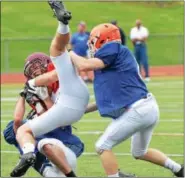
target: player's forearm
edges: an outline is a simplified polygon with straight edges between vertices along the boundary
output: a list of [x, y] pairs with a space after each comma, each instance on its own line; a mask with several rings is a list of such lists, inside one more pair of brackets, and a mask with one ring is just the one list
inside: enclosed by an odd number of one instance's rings
[[96, 111], [98, 109], [96, 103], [92, 103], [88, 104], [88, 105], [86, 109], [85, 114]]
[[50, 97], [49, 97], [45, 99], [44, 102], [47, 108], [48, 109], [49, 109], [53, 106], [53, 102]]
[[23, 119], [25, 111], [25, 99], [22, 97], [20, 97], [17, 102], [15, 107], [14, 114], [14, 121], [17, 123], [21, 122]]
[[70, 51], [70, 56], [73, 63], [77, 68], [78, 70], [83, 71], [90, 71], [98, 69], [101, 69], [105, 67], [105, 65], [101, 60], [96, 58], [92, 58], [88, 59], [88, 60], [82, 57], [77, 55], [77, 54], [72, 51]]
[[15, 107], [14, 114], [14, 124], [13, 128], [15, 133], [17, 132], [17, 130], [20, 126], [22, 122], [24, 116], [25, 110], [25, 99], [22, 97], [20, 97], [17, 102]]
[[90, 69], [87, 63], [87, 59], [83, 58], [84, 57], [79, 56], [72, 51], [70, 51], [70, 56], [74, 65], [76, 66], [78, 70], [82, 71], [93, 70], [91, 69]]
[[135, 42], [140, 41], [141, 42], [145, 42], [147, 38], [145, 37], [141, 38], [136, 38], [132, 41]]
[[58, 77], [55, 69], [54, 71], [48, 72], [37, 77], [33, 79], [32, 79], [29, 81], [32, 86], [47, 86], [52, 83], [56, 82], [58, 79]]

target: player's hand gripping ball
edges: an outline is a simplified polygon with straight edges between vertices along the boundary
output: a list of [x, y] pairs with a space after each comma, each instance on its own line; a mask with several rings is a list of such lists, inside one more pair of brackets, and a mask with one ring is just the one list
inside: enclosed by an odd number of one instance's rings
[[[26, 101], [32, 108], [38, 112], [40, 111], [37, 111], [37, 106], [39, 105], [45, 110], [47, 110], [47, 108], [44, 102], [43, 103], [43, 99], [39, 98], [41, 97], [36, 94], [39, 92], [32, 89], [30, 89], [30, 88], [27, 84], [26, 82], [24, 89], [21, 91], [20, 95], [25, 98]], [[46, 97], [47, 94], [46, 94], [42, 96], [42, 98]], [[40, 88], [42, 88], [41, 86]]]
[[48, 88], [43, 86], [44, 87], [36, 87], [31, 84], [32, 83], [28, 81], [26, 84], [27, 88], [28, 88], [28, 92], [35, 94], [37, 96], [42, 100], [44, 100], [49, 97], [49, 95]]

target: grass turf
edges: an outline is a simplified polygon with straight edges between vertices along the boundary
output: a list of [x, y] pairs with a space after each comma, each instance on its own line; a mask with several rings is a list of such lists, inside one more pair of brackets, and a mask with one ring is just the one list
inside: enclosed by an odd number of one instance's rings
[[[123, 28], [128, 38], [131, 29], [134, 25], [136, 19], [141, 18], [144, 24], [149, 30], [151, 34], [183, 34], [183, 3], [178, 2], [174, 3], [166, 2], [166, 6], [162, 8], [153, 3], [133, 2], [65, 2], [67, 7], [73, 14], [73, 18], [70, 24], [72, 32], [76, 32], [76, 27], [80, 20], [86, 20], [89, 32], [92, 28], [92, 27], [100, 23], [108, 22], [113, 19], [117, 19], [119, 23], [119, 26]], [[52, 16], [52, 12], [46, 2], [2, 2], [1, 13], [2, 27], [1, 34], [2, 38], [27, 38], [52, 37], [56, 31], [57, 21]], [[162, 65], [183, 64], [183, 36], [159, 36], [157, 37], [150, 37], [148, 40], [148, 47], [149, 63], [152, 65]], [[9, 51], [9, 72], [20, 72], [23, 66], [24, 59], [32, 52], [40, 51], [48, 53], [51, 40], [32, 40], [28, 41], [8, 41]], [[5, 53], [5, 43], [1, 40], [1, 71], [6, 72]], [[127, 39], [127, 43], [130, 49], [132, 49], [132, 45], [129, 39]]]
[[[184, 120], [183, 119], [183, 79], [178, 77], [172, 77], [174, 78], [167, 77], [169, 78], [154, 78], [151, 82], [147, 84], [150, 90], [156, 97], [158, 101], [160, 108], [161, 113], [160, 122], [155, 129], [154, 133], [161, 133], [161, 136], [154, 135], [152, 140], [150, 146], [161, 150], [168, 154], [179, 154], [171, 158], [180, 163], [184, 162], [183, 157], [183, 138], [182, 133], [184, 132], [183, 127]], [[102, 119], [97, 112], [95, 112], [84, 116], [80, 122], [73, 125], [78, 129], [73, 131], [82, 139], [85, 144], [85, 153], [94, 153], [94, 144], [100, 135], [92, 132], [99, 131], [103, 131], [109, 123], [109, 119]], [[129, 155], [125, 156], [117, 156], [120, 168], [126, 171], [135, 173], [136, 175], [144, 177], [144, 176], [167, 177], [173, 176], [171, 172], [160, 167], [144, 162], [135, 160]], [[96, 155], [82, 155], [78, 160], [78, 165], [77, 172], [78, 176], [104, 176], [104, 174], [100, 161]], [[10, 171], [15, 165], [18, 159], [18, 154], [16, 154], [12, 151], [16, 151], [14, 147], [6, 144], [2, 136], [1, 137], [1, 177], [9, 176]], [[2, 101], [1, 104], [1, 130], [4, 129], [8, 121], [12, 119], [13, 111], [15, 105], [15, 101]], [[21, 89], [22, 85], [2, 85], [1, 96], [1, 100], [5, 99], [3, 98], [15, 99], [19, 90]], [[114, 148], [115, 153], [130, 153], [130, 140], [125, 141], [125, 142]], [[31, 168], [28, 173], [24, 176], [38, 176], [38, 174]], [[89, 85], [89, 89], [91, 94], [91, 101], [94, 101], [92, 85]], [[180, 134], [179, 136], [175, 136], [176, 133]], [[164, 135], [169, 134], [171, 135]]]

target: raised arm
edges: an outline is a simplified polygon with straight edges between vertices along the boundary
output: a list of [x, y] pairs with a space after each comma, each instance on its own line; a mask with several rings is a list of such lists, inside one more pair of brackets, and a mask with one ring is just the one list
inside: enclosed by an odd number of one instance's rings
[[58, 81], [58, 76], [56, 70], [54, 70], [49, 72], [48, 72], [38, 76], [38, 77], [35, 78], [28, 81], [28, 82], [30, 85], [31, 86], [48, 86], [48, 85], [57, 81]]
[[88, 59], [88, 60], [82, 57], [77, 55], [77, 54], [72, 51], [70, 51], [70, 56], [72, 61], [77, 68], [78, 70], [83, 71], [89, 71], [94, 70], [101, 69], [105, 67], [105, 65], [103, 61], [97, 58], [92, 58]]

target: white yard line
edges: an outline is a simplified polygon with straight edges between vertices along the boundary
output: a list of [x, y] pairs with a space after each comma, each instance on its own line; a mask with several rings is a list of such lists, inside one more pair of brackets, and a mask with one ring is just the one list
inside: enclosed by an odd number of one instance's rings
[[[159, 102], [161, 103], [158, 105], [162, 106], [166, 106], [162, 108], [180, 108], [178, 107], [183, 108], [184, 104], [183, 100], [182, 102], [172, 102], [174, 103], [170, 102]], [[1, 103], [1, 107], [4, 106], [15, 106], [15, 102], [3, 102], [5, 103]]]
[[[78, 131], [74, 132], [74, 134], [81, 135], [99, 135], [105, 132], [103, 131]], [[153, 133], [153, 136], [171, 136], [180, 137], [184, 136], [184, 133]], [[3, 136], [3, 132], [1, 132], [2, 137]]]
[[[112, 121], [108, 119], [104, 119], [94, 118], [95, 119], [92, 118], [90, 119], [85, 119], [78, 121], [81, 123], [108, 123]], [[184, 120], [182, 119], [162, 119], [164, 120], [160, 120], [160, 122], [170, 122], [168, 123], [173, 122], [184, 122]], [[7, 123], [11, 121], [12, 120], [1, 120], [1, 123]], [[12, 115], [1, 115], [1, 117], [6, 117], [4, 116], [11, 117], [12, 117]]]
[[[183, 101], [183, 94], [182, 96], [180, 95], [158, 95], [157, 98], [166, 98], [171, 99], [178, 98], [182, 98]], [[1, 100], [1, 102], [13, 102], [17, 101], [18, 97], [2, 97]], [[96, 97], [94, 95], [90, 95], [90, 98], [93, 99]]]
[[[75, 132], [75, 134], [84, 135], [99, 135], [105, 132], [101, 131], [82, 131], [80, 132]], [[152, 135], [157, 136], [184, 136], [184, 134], [182, 133], [155, 133]]]
[[[147, 82], [147, 86], [161, 86], [167, 88], [165, 87], [172, 86], [172, 88], [176, 88], [180, 87], [176, 85], [183, 85], [183, 80], [181, 81], [167, 81], [163, 80], [165, 81], [159, 81], [161, 82], [158, 81], [154, 82], [156, 81], [152, 81], [148, 83]], [[89, 89], [93, 88], [93, 85], [88, 85], [88, 88], [91, 88]]]
[[[182, 80], [178, 81], [180, 80], [174, 81], [176, 80], [170, 80], [172, 81], [169, 80], [165, 81], [167, 80], [156, 81], [152, 81], [146, 84], [149, 86], [152, 85], [159, 85], [164, 86], [172, 84], [174, 88], [175, 87], [179, 84], [179, 85], [183, 85], [183, 78]], [[11, 91], [13, 91], [19, 93], [22, 88], [22, 85], [19, 86], [11, 87], [6, 88], [8, 87], [4, 86], [2, 86], [1, 91], [1, 92], [4, 91], [2, 92], [8, 91], [6, 92]], [[93, 89], [93, 84], [88, 84], [87, 87], [91, 89], [92, 87]], [[176, 85], [173, 85], [174, 84]], [[15, 89], [16, 88], [18, 89]]]
[[[184, 113], [184, 111], [183, 107], [173, 108], [159, 107], [161, 113], [172, 113], [176, 112], [177, 113], [182, 113], [180, 114]], [[12, 114], [13, 116], [14, 110], [12, 109], [10, 110], [6, 109], [2, 109], [1, 107], [1, 118], [4, 114], [5, 115], [11, 114], [10, 115]]]
[[[18, 98], [14, 97], [2, 97], [1, 100], [1, 102], [14, 102], [17, 101]], [[3, 103], [1, 103], [1, 104], [2, 104]]]
[[[85, 152], [81, 155], [88, 156], [97, 156], [97, 153], [93, 152]], [[18, 152], [16, 151], [8, 151], [2, 150], [1, 153], [8, 154], [18, 154]], [[174, 157], [182, 157], [185, 155], [181, 154], [167, 154], [167, 156]], [[131, 156], [131, 154], [129, 153], [115, 153], [115, 155], [120, 156]]]

